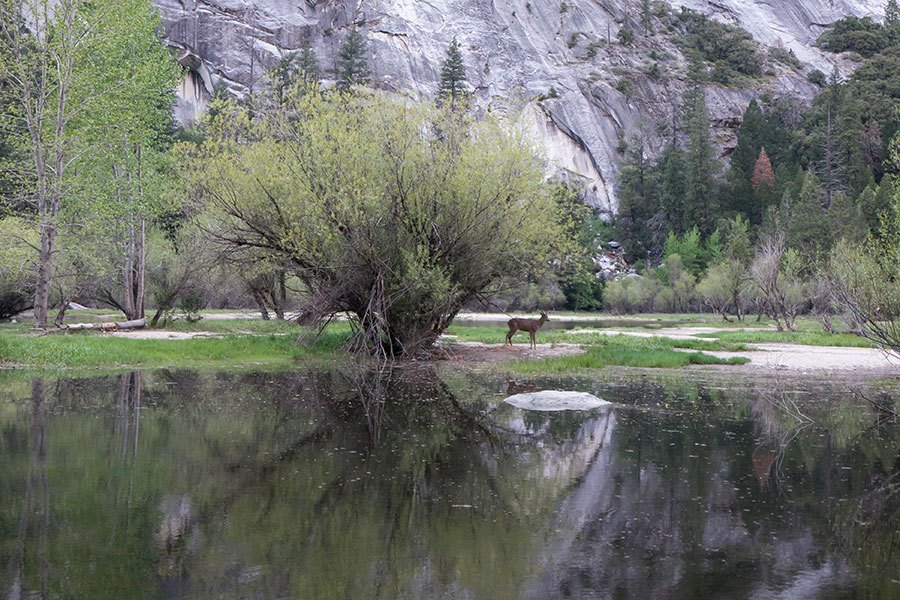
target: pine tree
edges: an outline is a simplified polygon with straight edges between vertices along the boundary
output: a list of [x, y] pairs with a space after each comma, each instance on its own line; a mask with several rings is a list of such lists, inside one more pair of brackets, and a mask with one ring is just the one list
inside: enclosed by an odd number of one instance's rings
[[697, 225], [704, 236], [712, 233], [718, 213], [717, 191], [715, 178], [717, 164], [710, 133], [710, 119], [705, 96], [703, 63], [700, 57], [696, 54], [692, 59], [689, 74], [689, 87], [685, 93], [683, 106], [685, 130], [687, 135], [686, 154], [686, 173], [685, 214], [688, 220], [687, 225]]
[[438, 95], [439, 101], [443, 102], [449, 100], [452, 107], [464, 95], [464, 84], [466, 80], [466, 72], [460, 45], [456, 37], [454, 37], [449, 46], [447, 52], [446, 57], [441, 69], [441, 77], [438, 90]]
[[641, 0], [640, 13], [640, 22], [646, 36], [653, 33], [652, 20], [652, 13], [651, 0]]
[[900, 5], [898, 5], [898, 0], [888, 0], [885, 12], [885, 25], [889, 27], [897, 26], [900, 22]]
[[651, 236], [646, 225], [655, 211], [652, 176], [652, 168], [646, 157], [643, 140], [639, 138], [629, 151], [629, 159], [623, 167], [620, 174], [619, 209], [616, 221], [617, 236], [629, 261], [645, 260], [649, 257], [648, 246]]
[[354, 85], [363, 85], [368, 81], [369, 75], [367, 56], [367, 46], [365, 37], [354, 27], [350, 32], [339, 50], [336, 65], [338, 89], [347, 90]]
[[307, 42], [302, 46], [296, 61], [296, 68], [299, 79], [309, 86], [319, 81], [320, 76], [318, 64], [316, 56], [309, 43]]
[[815, 256], [831, 242], [831, 238], [825, 212], [823, 208], [823, 190], [819, 180], [813, 172], [809, 171], [805, 174], [802, 187], [798, 196], [791, 197], [790, 214], [788, 220], [788, 244], [806, 256]]
[[755, 164], [751, 181], [755, 191], [758, 191], [764, 185], [770, 187], [774, 186], [775, 178], [771, 162], [766, 152], [765, 147], [762, 147], [757, 160]]

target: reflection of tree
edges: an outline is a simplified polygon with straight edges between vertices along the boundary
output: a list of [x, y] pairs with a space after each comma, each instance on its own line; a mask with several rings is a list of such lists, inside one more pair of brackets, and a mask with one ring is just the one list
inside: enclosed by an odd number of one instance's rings
[[[29, 450], [29, 465], [25, 481], [24, 501], [17, 530], [15, 546], [9, 565], [9, 586], [8, 593], [10, 598], [17, 598], [37, 592], [39, 598], [47, 598], [49, 593], [49, 577], [50, 565], [48, 551], [49, 521], [49, 481], [47, 469], [46, 414], [45, 390], [44, 381], [36, 377], [31, 384], [31, 432]], [[28, 553], [36, 550], [36, 556], [32, 558], [37, 562], [37, 588], [34, 588], [26, 567], [30, 560]], [[37, 544], [33, 545], [27, 543], [31, 537], [29, 530], [37, 528]]]
[[894, 471], [885, 477], [876, 477], [862, 494], [841, 511], [837, 520], [839, 541], [858, 570], [868, 583], [867, 597], [886, 598], [896, 594], [897, 586], [896, 578], [897, 568], [896, 552], [900, 545], [900, 464], [896, 464]]

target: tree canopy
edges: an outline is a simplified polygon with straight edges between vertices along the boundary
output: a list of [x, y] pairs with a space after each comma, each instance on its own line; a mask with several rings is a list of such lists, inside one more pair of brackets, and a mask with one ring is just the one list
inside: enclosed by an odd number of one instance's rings
[[508, 131], [494, 120], [474, 122], [465, 115], [428, 106], [395, 102], [373, 94], [346, 95], [312, 92], [297, 98], [285, 111], [251, 123], [260, 141], [240, 143], [212, 139], [199, 149], [191, 180], [213, 206], [212, 235], [233, 252], [262, 250], [286, 264], [306, 288], [305, 314], [310, 321], [320, 321], [345, 310], [355, 317], [357, 344], [374, 353], [409, 354], [431, 345], [465, 303], [503, 285], [515, 284], [548, 268], [553, 244], [563, 238], [557, 211], [542, 181], [542, 164], [523, 135]]

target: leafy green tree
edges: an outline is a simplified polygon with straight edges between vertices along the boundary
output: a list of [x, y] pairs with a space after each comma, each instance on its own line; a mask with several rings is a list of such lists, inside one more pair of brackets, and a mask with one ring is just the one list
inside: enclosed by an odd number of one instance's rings
[[438, 97], [441, 102], [449, 102], [451, 106], [456, 104], [463, 96], [465, 92], [466, 72], [460, 45], [455, 36], [448, 47], [446, 57], [441, 68], [441, 76], [438, 89]]
[[370, 73], [368, 63], [368, 51], [366, 39], [358, 29], [353, 27], [348, 34], [339, 50], [336, 65], [338, 89], [347, 90], [355, 85], [365, 85], [368, 81]]
[[557, 205], [558, 212], [562, 217], [561, 225], [572, 250], [571, 254], [564, 257], [560, 266], [560, 286], [566, 300], [566, 308], [573, 310], [599, 310], [602, 306], [602, 297], [604, 286], [604, 280], [596, 274], [593, 259], [598, 244], [597, 231], [601, 222], [574, 189], [560, 182], [552, 190], [553, 199]]
[[682, 266], [694, 275], [698, 275], [706, 268], [706, 252], [701, 241], [701, 235], [699, 229], [695, 226], [682, 236], [679, 236], [673, 232], [669, 235], [666, 243], [665, 252], [665, 258], [675, 255], [679, 255]]
[[[14, 118], [21, 118], [26, 124], [18, 141], [32, 158], [29, 195], [35, 205], [40, 239], [35, 288], [35, 326], [46, 327], [51, 289], [56, 273], [57, 236], [64, 219], [78, 226], [72, 230], [90, 231], [98, 222], [81, 218], [92, 214], [129, 230], [93, 229], [97, 239], [111, 238], [128, 248], [131, 259], [141, 254], [141, 213], [149, 168], [147, 150], [157, 147], [168, 126], [171, 96], [179, 70], [157, 36], [158, 18], [151, 4], [143, 0], [82, 2], [30, 0], [24, 3], [8, 1], [0, 2], [0, 79], [17, 82], [9, 90], [15, 105]], [[132, 315], [142, 310], [142, 276], [133, 268], [123, 266], [123, 276], [129, 281]], [[27, 13], [29, 28], [21, 27]]]
[[191, 181], [212, 202], [213, 234], [230, 251], [252, 248], [267, 253], [276, 263], [288, 265], [307, 291], [303, 311], [313, 323], [340, 311], [354, 316], [357, 347], [379, 354], [413, 354], [435, 342], [465, 302], [547, 272], [551, 256], [567, 253], [563, 241], [559, 215], [542, 182], [542, 167], [526, 139], [509, 133], [495, 120], [473, 123], [466, 115], [408, 103], [397, 103], [377, 95], [306, 94], [291, 109], [307, 117], [301, 120], [273, 118], [252, 124], [264, 132], [279, 130], [255, 142], [225, 145], [209, 142], [191, 165]]
[[38, 240], [37, 232], [23, 219], [12, 216], [0, 218], [0, 247], [4, 248], [0, 256], [0, 320], [7, 319], [32, 307], [34, 296], [34, 282], [36, 254], [35, 250]]
[[66, 174], [71, 161], [71, 121], [78, 110], [70, 98], [78, 84], [77, 69], [81, 56], [91, 44], [90, 29], [80, 16], [81, 3], [74, 0], [51, 2], [47, 0], [1, 0], [0, 5], [0, 78], [4, 83], [4, 92], [10, 100], [9, 113], [3, 116], [5, 121], [20, 119], [24, 125], [20, 128], [5, 128], [9, 133], [18, 134], [14, 143], [21, 145], [32, 160], [27, 164], [29, 185], [23, 192], [34, 205], [39, 234], [39, 252], [36, 264], [34, 313], [36, 327], [45, 329], [53, 276], [60, 208], [66, 193]]
[[846, 241], [839, 242], [831, 253], [830, 268], [834, 284], [833, 288], [840, 305], [850, 313], [857, 324], [862, 335], [884, 349], [896, 353], [900, 353], [900, 191], [895, 190], [891, 212], [883, 215], [878, 231], [863, 244]]

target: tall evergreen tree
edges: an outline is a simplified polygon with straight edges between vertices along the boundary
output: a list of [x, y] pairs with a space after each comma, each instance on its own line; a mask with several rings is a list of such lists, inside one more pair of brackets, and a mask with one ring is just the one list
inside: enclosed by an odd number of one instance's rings
[[692, 57], [689, 73], [689, 86], [684, 96], [684, 122], [687, 139], [685, 155], [686, 171], [685, 212], [689, 226], [696, 225], [705, 236], [712, 233], [718, 213], [717, 193], [715, 176], [717, 169], [716, 159], [710, 133], [710, 119], [705, 96], [705, 70], [702, 59], [698, 54]]
[[656, 210], [653, 189], [653, 167], [646, 158], [643, 140], [639, 138], [629, 150], [628, 160], [623, 167], [619, 177], [620, 188], [619, 193], [619, 209], [616, 222], [617, 234], [629, 261], [647, 260], [651, 252], [650, 248], [652, 235], [648, 228], [648, 223]]
[[307, 41], [302, 46], [296, 61], [297, 78], [308, 85], [319, 82], [320, 74], [317, 59], [315, 53]]
[[651, 0], [641, 0], [640, 11], [640, 22], [646, 36], [653, 33], [652, 18], [652, 11]]
[[446, 56], [441, 69], [441, 77], [438, 90], [438, 97], [441, 102], [449, 101], [451, 105], [455, 105], [464, 93], [464, 85], [466, 81], [466, 72], [460, 45], [456, 37], [454, 37], [448, 48]]
[[755, 190], [759, 190], [763, 186], [773, 187], [775, 182], [775, 177], [771, 162], [766, 152], [765, 147], [762, 147], [754, 167], [751, 182]]
[[343, 91], [354, 85], [364, 85], [369, 79], [369, 71], [367, 55], [367, 45], [365, 37], [354, 27], [347, 36], [339, 51], [336, 63], [337, 81], [336, 86]]
[[892, 27], [900, 24], [900, 5], [898, 5], [898, 0], [888, 0], [885, 11], [885, 26]]

